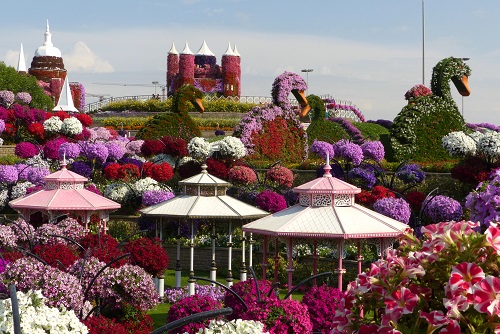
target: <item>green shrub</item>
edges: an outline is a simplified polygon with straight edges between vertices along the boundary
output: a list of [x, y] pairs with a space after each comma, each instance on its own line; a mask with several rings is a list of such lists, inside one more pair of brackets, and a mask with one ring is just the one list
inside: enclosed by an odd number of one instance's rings
[[253, 107], [257, 105], [252, 103], [242, 103], [229, 99], [220, 99], [209, 101], [205, 98], [203, 100], [203, 104], [205, 108], [205, 112], [210, 113], [224, 112], [235, 113], [246, 113], [250, 111]]
[[139, 233], [139, 228], [138, 223], [133, 221], [117, 220], [110, 220], [107, 225], [109, 230], [108, 231], [109, 234], [120, 242], [123, 241], [129, 241], [137, 239], [143, 236]]
[[14, 155], [8, 155], [6, 156], [0, 156], [0, 165], [13, 165], [17, 163], [19, 163], [23, 161], [24, 160]]
[[192, 117], [193, 121], [200, 127], [205, 128], [216, 128], [218, 125], [221, 129], [224, 128], [229, 128], [233, 129], [240, 121], [242, 119], [233, 117], [232, 118], [226, 117], [225, 118], [219, 117]]
[[142, 127], [149, 121], [153, 118], [151, 117], [142, 117], [108, 117], [99, 119], [100, 125], [106, 127], [111, 127], [115, 129], [119, 129], [123, 126], [124, 129], [138, 129]]
[[55, 107], [52, 98], [44, 93], [43, 87], [38, 86], [36, 77], [29, 75], [18, 73], [15, 68], [6, 65], [2, 62], [0, 62], [0, 90], [10, 90], [15, 94], [21, 92], [26, 92], [30, 94], [32, 98], [30, 105], [31, 107], [46, 110], [51, 110]]
[[378, 124], [365, 122], [353, 122], [352, 124], [360, 131], [365, 139], [369, 141], [373, 141], [380, 140], [382, 135], [388, 135], [390, 131], [386, 128]]
[[349, 139], [349, 134], [337, 123], [325, 120], [311, 123], [307, 129], [308, 139], [309, 144], [313, 143], [315, 139], [332, 143], [336, 142], [342, 139]]
[[139, 112], [163, 112], [170, 111], [172, 103], [172, 99], [168, 99], [165, 101], [161, 101], [156, 99], [142, 100], [133, 100], [128, 100], [113, 101], [106, 105], [101, 108], [101, 110], [106, 111], [129, 111], [131, 110]]
[[147, 139], [160, 138], [164, 136], [169, 136], [182, 138], [188, 142], [194, 137], [201, 137], [201, 132], [196, 123], [189, 116], [175, 113], [161, 113], [151, 118], [139, 131], [136, 136], [138, 139]]

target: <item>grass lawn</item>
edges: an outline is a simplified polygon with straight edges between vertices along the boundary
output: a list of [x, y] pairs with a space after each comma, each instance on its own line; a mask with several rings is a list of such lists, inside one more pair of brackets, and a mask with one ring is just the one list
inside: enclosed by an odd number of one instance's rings
[[[153, 318], [154, 326], [154, 330], [166, 324], [166, 320], [167, 314], [171, 304], [167, 303], [161, 303], [147, 313]], [[171, 288], [175, 286], [175, 270], [166, 270], [165, 275], [164, 284], [166, 289]], [[182, 272], [181, 286], [187, 286], [188, 280], [189, 272], [185, 271], [187, 272]], [[303, 292], [294, 292], [292, 299], [301, 301], [304, 294]], [[209, 277], [209, 271], [205, 272], [197, 272], [195, 276], [204, 277]], [[223, 284], [227, 283], [225, 277], [217, 277], [218, 282]], [[280, 292], [280, 297], [283, 298], [287, 291], [282, 289]], [[202, 285], [211, 283], [202, 281], [198, 281], [198, 284]], [[237, 281], [235, 278], [234, 283], [239, 282], [239, 278]]]

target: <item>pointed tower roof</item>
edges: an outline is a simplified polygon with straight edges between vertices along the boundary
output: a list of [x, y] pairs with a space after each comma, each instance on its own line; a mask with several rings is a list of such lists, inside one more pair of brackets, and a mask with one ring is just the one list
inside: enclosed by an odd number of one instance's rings
[[236, 44], [234, 44], [234, 48], [233, 51], [234, 55], [238, 56], [239, 58], [240, 56], [240, 55], [237, 49]]
[[66, 76], [62, 89], [59, 100], [56, 107], [54, 107], [53, 111], [61, 111], [61, 110], [69, 112], [77, 112], [79, 111], [75, 108], [70, 88], [69, 83], [68, 77]]
[[46, 28], [46, 32], [44, 33], [45, 37], [45, 40], [42, 46], [39, 47], [35, 52], [35, 56], [46, 56], [61, 57], [61, 51], [52, 44], [51, 38], [52, 34], [50, 33], [48, 20], [47, 19]]
[[173, 44], [172, 42], [172, 46], [169, 52], [167, 53], [169, 54], [178, 55], [178, 51], [176, 50], [174, 42]]
[[204, 40], [202, 45], [198, 51], [196, 55], [214, 56], [216, 56], [212, 52], [208, 47], [205, 40]]
[[21, 43], [20, 51], [19, 56], [17, 70], [18, 72], [22, 72], [26, 73], [27, 71], [25, 59], [23, 48], [23, 44]]
[[184, 49], [181, 53], [182, 54], [188, 54], [193, 55], [193, 53], [190, 49], [188, 45], [188, 42], [186, 41]]
[[228, 47], [224, 55], [224, 56], [228, 55], [226, 56], [235, 56], [235, 55], [231, 47], [230, 41], [228, 44]]

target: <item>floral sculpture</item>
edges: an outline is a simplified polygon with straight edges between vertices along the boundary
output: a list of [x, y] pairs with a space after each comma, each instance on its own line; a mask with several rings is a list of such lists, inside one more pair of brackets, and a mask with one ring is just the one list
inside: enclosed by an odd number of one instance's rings
[[493, 223], [482, 233], [478, 231], [481, 224], [469, 221], [446, 222], [422, 227], [423, 239], [416, 238], [410, 229], [401, 239], [399, 249], [387, 252], [386, 259], [372, 263], [369, 269], [348, 285], [343, 305], [344, 309], [339, 309], [334, 319], [334, 333], [498, 333], [500, 329], [500, 305], [497, 300], [500, 289], [500, 229]]
[[411, 158], [417, 161], [428, 161], [441, 160], [446, 157], [445, 152], [441, 145], [441, 138], [453, 131], [461, 131], [465, 129], [465, 122], [452, 97], [449, 82], [453, 81], [460, 94], [467, 97], [470, 93], [466, 79], [470, 74], [470, 69], [461, 58], [450, 57], [442, 60], [434, 67], [431, 84], [432, 95], [427, 95], [427, 91], [410, 98], [409, 102], [396, 117], [390, 129], [391, 143], [395, 159], [401, 161]]

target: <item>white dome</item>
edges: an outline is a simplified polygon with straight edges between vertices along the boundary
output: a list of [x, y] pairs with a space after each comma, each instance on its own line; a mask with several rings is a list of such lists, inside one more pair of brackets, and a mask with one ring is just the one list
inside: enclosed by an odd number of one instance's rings
[[43, 45], [38, 48], [35, 52], [35, 56], [46, 56], [61, 57], [61, 51], [52, 44], [51, 38], [51, 34], [49, 30], [49, 24], [47, 19], [46, 31], [44, 35], [45, 35], [45, 40]]

